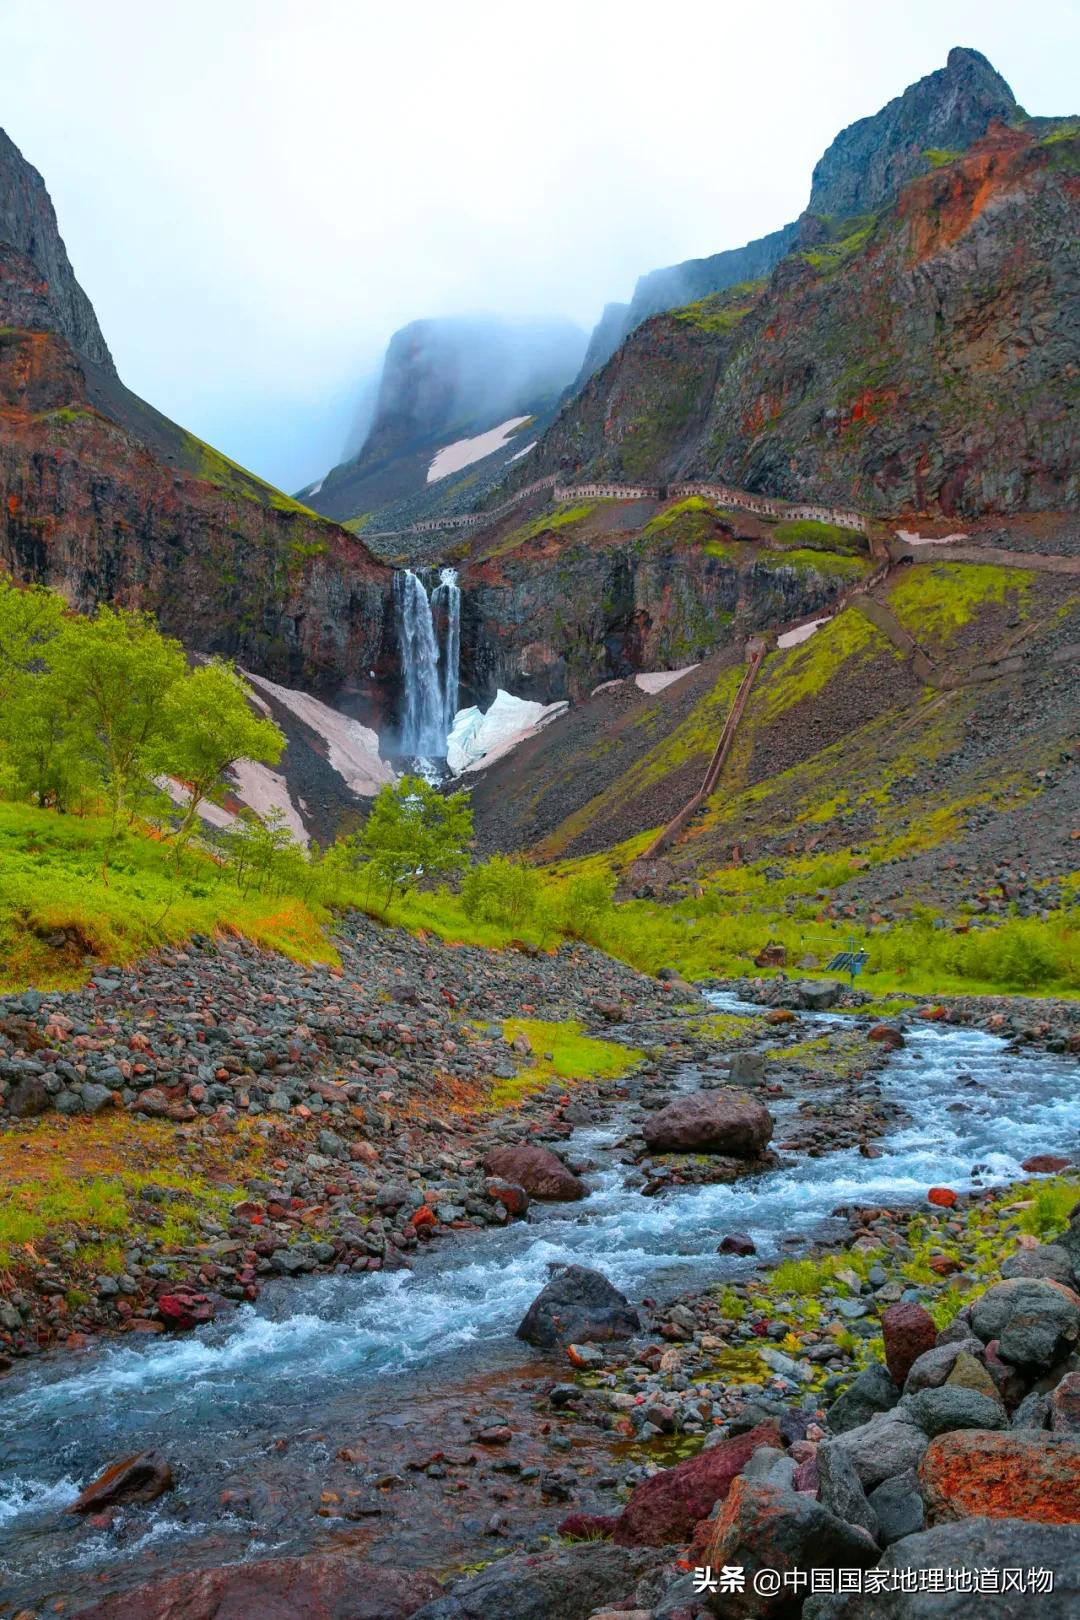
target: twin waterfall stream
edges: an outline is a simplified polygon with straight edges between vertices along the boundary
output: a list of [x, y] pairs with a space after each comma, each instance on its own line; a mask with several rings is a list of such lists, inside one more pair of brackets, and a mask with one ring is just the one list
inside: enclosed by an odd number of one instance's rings
[[[423, 761], [444, 760], [458, 705], [460, 650], [461, 593], [454, 568], [444, 567], [430, 597], [420, 574], [406, 568], [395, 573], [394, 589], [404, 691], [401, 754]], [[442, 646], [438, 637], [442, 620]]]

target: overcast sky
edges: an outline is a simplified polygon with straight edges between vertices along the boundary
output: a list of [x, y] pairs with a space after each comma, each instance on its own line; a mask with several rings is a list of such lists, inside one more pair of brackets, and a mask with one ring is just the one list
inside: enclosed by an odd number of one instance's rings
[[418, 316], [489, 311], [506, 316], [563, 313], [589, 328], [606, 300], [627, 298], [639, 272], [740, 244], [795, 217], [806, 204], [812, 165], [836, 132], [943, 63], [951, 44], [975, 46], [992, 60], [1029, 112], [1077, 112], [1080, 9], [1073, 0], [1045, 0], [1034, 10], [1009, 0], [908, 0], [902, 9], [853, 0], [778, 0], [754, 7], [717, 0], [546, 0], [541, 6], [450, 0], [0, 0], [0, 122], [47, 181], [76, 273], [92, 299], [124, 381], [157, 406], [259, 474], [294, 489], [337, 460], [357, 390], [395, 328]]

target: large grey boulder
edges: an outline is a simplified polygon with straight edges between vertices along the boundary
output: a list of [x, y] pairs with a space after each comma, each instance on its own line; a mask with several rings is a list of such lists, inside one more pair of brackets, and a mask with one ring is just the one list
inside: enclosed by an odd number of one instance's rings
[[910, 1413], [901, 1410], [879, 1414], [860, 1427], [846, 1431], [833, 1441], [848, 1457], [865, 1491], [869, 1491], [886, 1479], [918, 1467], [928, 1444], [928, 1435], [912, 1418]]
[[839, 1595], [811, 1595], [803, 1609], [803, 1620], [1019, 1620], [1074, 1620], [1080, 1609], [1080, 1525], [1059, 1525], [1014, 1518], [972, 1518], [907, 1536], [888, 1548], [878, 1567], [884, 1571], [1047, 1569], [1053, 1571], [1053, 1590], [1035, 1595], [974, 1590], [970, 1592], [891, 1590], [891, 1575], [883, 1590]]
[[819, 1477], [819, 1500], [831, 1512], [839, 1518], [860, 1526], [873, 1538], [878, 1538], [878, 1522], [876, 1513], [867, 1498], [861, 1482], [848, 1453], [839, 1439], [821, 1443], [816, 1454]]
[[532, 1302], [517, 1330], [516, 1337], [541, 1348], [552, 1348], [570, 1343], [603, 1342], [628, 1339], [641, 1328], [640, 1318], [625, 1296], [596, 1270], [575, 1265], [568, 1265], [560, 1268]]
[[895, 1407], [900, 1398], [900, 1393], [884, 1366], [878, 1362], [873, 1362], [863, 1369], [828, 1410], [829, 1427], [834, 1435], [850, 1431], [867, 1423], [876, 1415]]
[[922, 1531], [925, 1527], [925, 1510], [915, 1470], [909, 1470], [884, 1481], [869, 1494], [868, 1502], [878, 1520], [878, 1538], [882, 1545], [887, 1546], [904, 1537]]
[[1008, 1421], [1003, 1404], [985, 1394], [959, 1385], [946, 1384], [938, 1388], [922, 1390], [910, 1399], [910, 1415], [927, 1436], [932, 1438], [943, 1433], [959, 1429], [1003, 1429]]
[[1002, 1263], [1001, 1274], [1004, 1279], [1021, 1278], [1048, 1279], [1073, 1287], [1075, 1282], [1073, 1263], [1069, 1252], [1062, 1244], [1050, 1243], [1017, 1250]]
[[1069, 1354], [1080, 1336], [1080, 1301], [1072, 1290], [1046, 1280], [1014, 1278], [993, 1286], [975, 1302], [972, 1312], [972, 1327], [983, 1343], [997, 1339], [999, 1357], [1015, 1366], [1032, 1369], [1049, 1369]]
[[965, 1352], [977, 1358], [984, 1357], [985, 1351], [982, 1342], [975, 1338], [970, 1337], [940, 1344], [920, 1355], [911, 1366], [904, 1384], [904, 1395], [913, 1395], [921, 1390], [937, 1388], [944, 1384], [952, 1373], [958, 1357]]

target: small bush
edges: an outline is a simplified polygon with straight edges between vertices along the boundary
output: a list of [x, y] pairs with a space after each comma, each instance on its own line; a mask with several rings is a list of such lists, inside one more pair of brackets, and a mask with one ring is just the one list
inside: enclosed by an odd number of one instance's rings
[[535, 914], [540, 892], [540, 879], [537, 872], [520, 861], [503, 855], [498, 855], [471, 868], [461, 885], [461, 903], [466, 916], [474, 921], [499, 923], [512, 928], [517, 927]]

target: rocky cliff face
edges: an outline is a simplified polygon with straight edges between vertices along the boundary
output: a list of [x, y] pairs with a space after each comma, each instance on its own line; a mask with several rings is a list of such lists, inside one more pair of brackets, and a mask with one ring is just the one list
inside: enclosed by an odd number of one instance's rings
[[712, 477], [782, 496], [857, 503], [869, 511], [936, 510], [966, 514], [1073, 506], [1080, 498], [1080, 447], [1075, 400], [1080, 334], [1080, 137], [1074, 124], [995, 130], [970, 151], [909, 182], [891, 207], [859, 221], [850, 234], [788, 256], [756, 299], [729, 295], [647, 321], [561, 416], [532, 459], [531, 477], [546, 470], [664, 481], [668, 477]]
[[632, 301], [617, 323], [610, 312], [621, 306], [609, 305], [593, 334], [577, 386], [581, 387], [615, 352], [624, 339], [651, 315], [686, 305], [741, 283], [767, 276], [795, 247], [811, 245], [821, 232], [821, 222], [873, 212], [892, 200], [907, 181], [926, 172], [941, 158], [955, 155], [983, 136], [992, 122], [1013, 120], [1018, 110], [1009, 86], [978, 51], [954, 47], [944, 67], [918, 81], [874, 115], [858, 121], [839, 134], [814, 168], [809, 207], [801, 219], [742, 247], [657, 270], [639, 278]]
[[40, 275], [41, 297], [48, 305], [51, 322], [79, 355], [115, 375], [113, 362], [90, 301], [76, 279], [59, 231], [55, 212], [41, 175], [26, 161], [4, 131], [0, 130], [0, 242], [8, 243], [28, 259]]
[[873, 116], [859, 120], [838, 135], [814, 168], [809, 213], [845, 217], [874, 211], [893, 198], [909, 180], [928, 171], [936, 157], [965, 150], [984, 135], [992, 122], [1009, 123], [1018, 111], [1010, 86], [978, 51], [958, 47], [951, 50], [945, 66], [918, 81]]
[[50, 583], [82, 611], [106, 600], [154, 610], [165, 630], [199, 651], [219, 651], [286, 683], [350, 695], [377, 713], [392, 705], [397, 681], [389, 570], [378, 564], [355, 538], [295, 507], [269, 508], [240, 485], [233, 489], [163, 462], [127, 429], [93, 406], [82, 361], [64, 335], [42, 328], [56, 314], [47, 283], [28, 259], [5, 246], [0, 251], [0, 564], [18, 580]]

